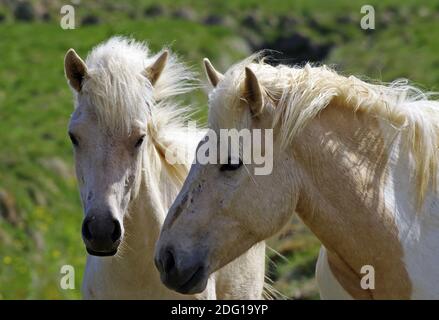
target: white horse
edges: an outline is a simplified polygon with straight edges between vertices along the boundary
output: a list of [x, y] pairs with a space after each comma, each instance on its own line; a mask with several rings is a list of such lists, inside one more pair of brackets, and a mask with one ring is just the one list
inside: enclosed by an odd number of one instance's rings
[[[115, 37], [93, 49], [84, 63], [72, 48], [67, 53], [65, 59], [65, 73], [74, 94], [75, 108], [69, 126], [69, 134], [74, 146], [76, 170], [85, 217], [82, 229], [83, 238], [88, 254], [82, 289], [83, 297], [87, 299], [141, 299], [182, 298], [186, 297], [166, 288], [161, 282], [159, 274], [154, 267], [153, 254], [156, 242], [167, 211], [179, 190], [187, 174], [191, 159], [181, 159], [175, 164], [168, 163], [164, 157], [168, 148], [180, 148], [185, 152], [177, 154], [193, 153], [202, 132], [187, 132], [183, 124], [186, 118], [172, 97], [188, 92], [191, 88], [192, 74], [166, 50], [152, 57], [145, 44], [119, 37]], [[236, 261], [211, 276], [205, 291], [193, 297], [205, 299], [260, 299], [263, 290], [265, 245], [261, 243], [251, 249]], [[182, 293], [190, 293], [189, 286], [193, 278], [176, 284]]]
[[[163, 247], [174, 247], [175, 268], [188, 263], [207, 268], [206, 276], [222, 267], [256, 243], [272, 235], [288, 222], [294, 210], [323, 244], [317, 267], [317, 279], [322, 298], [339, 298], [376, 299], [439, 298], [439, 205], [437, 192], [439, 129], [439, 102], [430, 100], [428, 95], [402, 81], [388, 86], [366, 83], [354, 77], [344, 77], [325, 67], [292, 68], [283, 65], [272, 67], [250, 57], [222, 75], [205, 59], [205, 64], [210, 81], [215, 88], [209, 97], [209, 123], [214, 133], [223, 128], [273, 129], [273, 172], [269, 175], [253, 175], [255, 165], [230, 165], [221, 170], [218, 165], [193, 165], [180, 193], [167, 216], [157, 247], [156, 260], [163, 259]], [[189, 263], [181, 253], [188, 251], [193, 253]], [[201, 290], [205, 287], [194, 283], [194, 287]]]

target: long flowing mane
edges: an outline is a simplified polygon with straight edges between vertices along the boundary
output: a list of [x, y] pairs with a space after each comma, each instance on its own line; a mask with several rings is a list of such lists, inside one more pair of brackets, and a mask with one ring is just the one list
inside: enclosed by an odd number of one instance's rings
[[[88, 72], [80, 94], [89, 101], [89, 105], [93, 108], [99, 122], [111, 133], [130, 132], [132, 124], [136, 122], [146, 126], [148, 142], [144, 152], [144, 166], [149, 167], [144, 171], [150, 184], [149, 191], [155, 197], [156, 205], [164, 208], [171, 202], [181, 186], [187, 173], [190, 163], [182, 159], [176, 164], [169, 164], [164, 157], [168, 148], [194, 149], [198, 141], [193, 138], [189, 141], [179, 140], [179, 133], [184, 131], [189, 108], [180, 104], [175, 98], [196, 88], [194, 73], [181, 63], [174, 54], [170, 53], [165, 67], [156, 83], [152, 86], [151, 82], [142, 73], [146, 67], [152, 64], [162, 52], [152, 55], [146, 43], [123, 37], [114, 37], [94, 48], [86, 58]], [[175, 152], [177, 156], [185, 152]], [[140, 179], [135, 179], [140, 183]]]
[[248, 66], [255, 72], [262, 87], [266, 105], [272, 110], [274, 117], [273, 128], [279, 127], [281, 146], [286, 147], [301, 132], [304, 127], [332, 102], [350, 109], [354, 112], [361, 111], [381, 119], [398, 129], [408, 148], [415, 162], [415, 172], [418, 195], [418, 200], [422, 202], [431, 183], [436, 191], [438, 160], [439, 132], [439, 101], [429, 100], [434, 93], [427, 93], [411, 85], [405, 80], [396, 81], [388, 85], [367, 83], [353, 76], [347, 77], [338, 74], [327, 66], [312, 67], [309, 63], [303, 67], [292, 67], [281, 65], [274, 67], [267, 64], [256, 54], [235, 65], [229, 69], [219, 91], [227, 93], [224, 98], [229, 100], [225, 105], [236, 106], [236, 100], [240, 98], [240, 92], [245, 74], [243, 69]]

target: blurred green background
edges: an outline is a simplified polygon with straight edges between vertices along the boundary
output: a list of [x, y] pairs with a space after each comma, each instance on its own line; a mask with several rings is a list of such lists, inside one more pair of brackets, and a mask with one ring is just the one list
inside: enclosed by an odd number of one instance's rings
[[[396, 0], [362, 1], [273, 0], [197, 1], [166, 0], [156, 1], [141, 0], [123, 1], [110, 0], [80, 1], [39, 0], [31, 1], [0, 0], [0, 299], [65, 299], [80, 298], [80, 288], [85, 255], [80, 233], [82, 214], [72, 163], [72, 150], [65, 130], [72, 110], [72, 96], [63, 75], [63, 57], [68, 48], [73, 47], [83, 58], [94, 45], [114, 35], [128, 35], [140, 40], [147, 40], [153, 50], [159, 50], [164, 45], [168, 45], [196, 70], [201, 71], [201, 59], [207, 55], [219, 70], [224, 71], [231, 64], [262, 48], [280, 51], [275, 56], [278, 62], [302, 64], [306, 61], [321, 62], [332, 65], [342, 73], [386, 81], [405, 77], [426, 90], [439, 90], [439, 1]], [[268, 243], [279, 253], [268, 250], [267, 273], [279, 298], [311, 299], [318, 298], [314, 277], [314, 270], [320, 242], [294, 217], [293, 223]], [[60, 290], [60, 267], [65, 264], [73, 265], [76, 270], [76, 290]], [[76, 26], [75, 30], [63, 30], [60, 26], [60, 8], [67, 4], [74, 5]], [[364, 3], [375, 7], [375, 30], [360, 29], [361, 7]], [[186, 99], [202, 107], [201, 118], [205, 118], [206, 95], [200, 90]]]

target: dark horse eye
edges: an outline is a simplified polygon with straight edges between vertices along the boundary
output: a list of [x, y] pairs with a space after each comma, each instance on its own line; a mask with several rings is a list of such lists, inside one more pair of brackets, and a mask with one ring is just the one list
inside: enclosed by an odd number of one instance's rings
[[146, 135], [142, 135], [137, 141], [135, 145], [135, 148], [139, 148], [142, 144], [144, 140], [145, 136]]
[[78, 144], [79, 144], [77, 139], [73, 134], [69, 132], [68, 134], [72, 143], [74, 146], [78, 146]]
[[233, 164], [231, 163], [231, 159], [232, 158], [228, 157], [228, 161], [227, 163], [220, 166], [220, 171], [233, 171], [239, 169], [242, 165], [243, 164], [241, 159], [239, 159], [239, 163]]

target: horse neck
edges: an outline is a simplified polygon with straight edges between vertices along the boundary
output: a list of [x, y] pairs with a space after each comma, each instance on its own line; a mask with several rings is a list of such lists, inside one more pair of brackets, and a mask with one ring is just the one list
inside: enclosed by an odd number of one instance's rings
[[[346, 291], [355, 298], [369, 298], [390, 297], [409, 298], [411, 285], [403, 260], [404, 251], [398, 237], [397, 218], [386, 200], [385, 187], [388, 174], [388, 141], [382, 133], [379, 120], [361, 112], [354, 113], [346, 108], [333, 105], [321, 112], [320, 116], [313, 120], [297, 139], [295, 150], [296, 158], [303, 174], [303, 185], [298, 204], [297, 211], [302, 220], [321, 241], [328, 251], [328, 263], [333, 274]], [[362, 266], [371, 265], [375, 268], [375, 290], [365, 290], [361, 288]]]
[[149, 154], [145, 150], [144, 161], [141, 173], [140, 187], [136, 197], [130, 202], [130, 212], [125, 221], [126, 231], [127, 236], [126, 241], [127, 246], [131, 249], [139, 249], [149, 253], [152, 258], [156, 242], [158, 238], [169, 207], [177, 194], [180, 187], [179, 183], [172, 177], [172, 171], [168, 171], [165, 165], [157, 167], [155, 164], [160, 164], [162, 160], [157, 153]]

